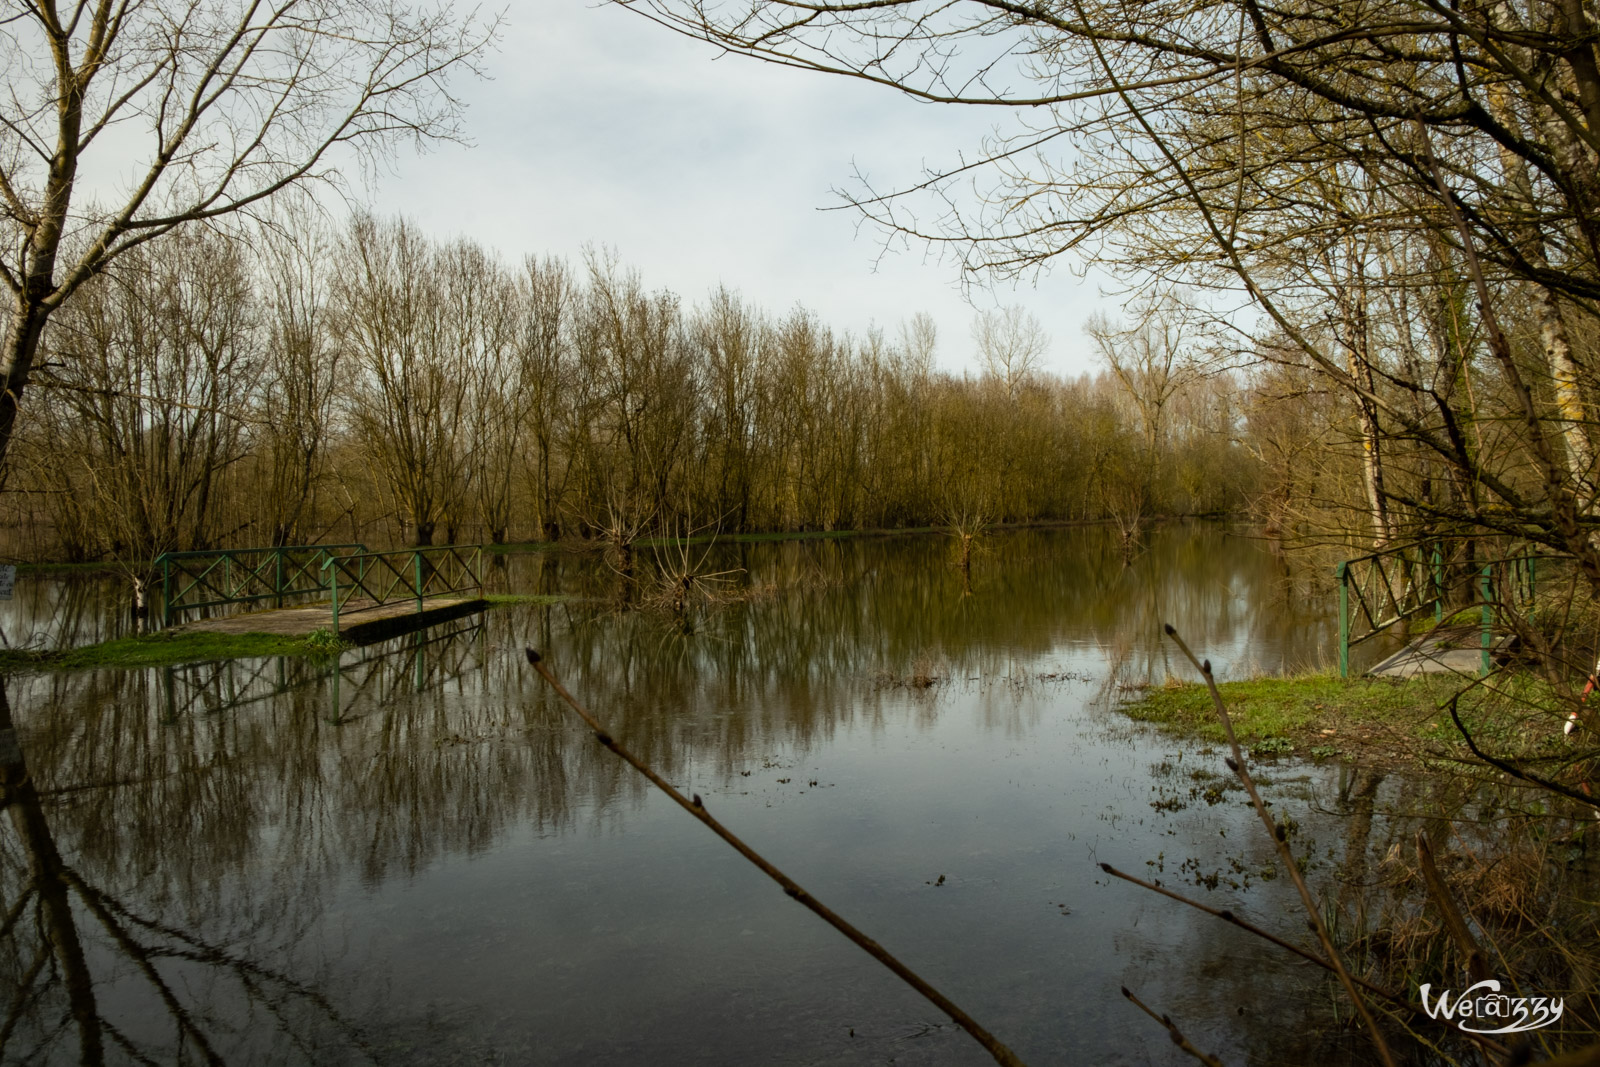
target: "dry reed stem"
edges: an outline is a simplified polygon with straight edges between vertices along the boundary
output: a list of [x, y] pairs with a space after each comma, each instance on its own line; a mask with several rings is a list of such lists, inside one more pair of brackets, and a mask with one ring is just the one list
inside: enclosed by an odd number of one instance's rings
[[1467, 923], [1438, 870], [1434, 860], [1432, 847], [1424, 832], [1418, 831], [1416, 835], [1416, 845], [1420, 868], [1428, 894], [1439, 911], [1452, 938], [1465, 959], [1469, 976], [1474, 983], [1490, 979], [1490, 975], [1486, 958], [1473, 936]]
[[644, 762], [618, 743], [592, 714], [588, 712], [552, 674], [536, 650], [528, 646], [526, 653], [529, 663], [593, 731], [598, 741], [638, 771], [677, 804], [696, 818], [781, 886], [786, 894], [816, 914], [881, 963], [936, 1006], [967, 1032], [1003, 1067], [1026, 1067], [1021, 1059], [962, 1009], [873, 940], [812, 896], [710, 815], [699, 795], [687, 799]]
[[[1106, 862], [1098, 864], [1106, 873], [1204, 912], [1253, 934], [1330, 972], [1336, 970], [1329, 961], [1239, 917], [1229, 909], [1218, 909], [1149, 881], [1119, 870]], [[1401, 994], [1357, 976], [1352, 976], [1353, 980], [1371, 993], [1386, 1000], [1418, 1017], [1427, 1018], [1463, 1037], [1476, 1041], [1489, 1052], [1504, 1054], [1507, 1047], [1488, 1036], [1468, 1031], [1449, 1019], [1433, 1019], [1418, 1005]]]
[[1367, 1027], [1369, 1039], [1385, 1067], [1396, 1067], [1394, 1059], [1370, 1009], [1344, 964], [1322, 919], [1319, 907], [1306, 884], [1284, 830], [1276, 823], [1262, 800], [1246, 765], [1227, 710], [1216, 685], [1209, 660], [1201, 662], [1182, 640], [1173, 626], [1167, 623], [1165, 632], [1203, 676], [1233, 754], [1226, 762], [1244, 786], [1253, 806], [1274, 843], [1282, 861], [1301, 898], [1310, 925], [1353, 1005]]
[[1124, 996], [1148, 1015], [1163, 1025], [1167, 1030], [1172, 1041], [1181, 1050], [1208, 1067], [1225, 1067], [1222, 1060], [1212, 1055], [1202, 1052], [1191, 1043], [1187, 1039], [1167, 1015], [1159, 1014], [1146, 1005], [1124, 985], [1120, 990]]

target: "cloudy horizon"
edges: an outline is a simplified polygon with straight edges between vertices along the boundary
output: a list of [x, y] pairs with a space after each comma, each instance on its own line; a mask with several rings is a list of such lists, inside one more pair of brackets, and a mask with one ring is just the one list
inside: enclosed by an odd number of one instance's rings
[[875, 325], [893, 337], [901, 321], [926, 311], [939, 326], [938, 365], [957, 373], [978, 368], [970, 326], [979, 309], [1018, 304], [1036, 316], [1052, 338], [1043, 368], [1070, 376], [1096, 369], [1082, 323], [1098, 307], [1115, 312], [1118, 301], [1100, 296], [1100, 284], [1059, 265], [1031, 284], [962, 291], [957, 265], [915, 248], [884, 248], [884, 235], [851, 210], [835, 210], [857, 167], [880, 187], [902, 183], [976, 145], [997, 119], [994, 113], [914, 102], [877, 86], [775, 67], [683, 38], [619, 7], [576, 0], [550, 0], [535, 19], [509, 15], [498, 48], [485, 59], [486, 80], [459, 79], [454, 86], [468, 106], [463, 126], [471, 145], [438, 144], [422, 155], [403, 151], [370, 192], [374, 211], [405, 216], [436, 237], [468, 236], [514, 259], [530, 252], [578, 259], [586, 245], [610, 248], [652, 288], [669, 288], [693, 305], [722, 285], [775, 314], [803, 304], [834, 329], [860, 335]]

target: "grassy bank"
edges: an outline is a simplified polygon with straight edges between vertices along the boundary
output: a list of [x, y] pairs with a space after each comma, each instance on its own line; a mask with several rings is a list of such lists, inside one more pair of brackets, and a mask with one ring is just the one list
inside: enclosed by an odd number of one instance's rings
[[122, 567], [113, 561], [87, 562], [62, 562], [42, 561], [40, 562], [21, 562], [16, 564], [19, 575], [111, 576], [120, 576], [126, 573]]
[[[772, 543], [776, 542], [889, 538], [906, 535], [947, 535], [951, 531], [948, 525], [822, 530], [794, 530], [700, 533], [687, 537], [642, 537], [635, 542], [635, 547], [656, 547], [716, 543]], [[571, 539], [554, 542], [521, 542], [484, 546], [485, 551], [500, 553], [536, 552], [549, 550], [597, 548], [607, 544], [602, 538], [588, 540]], [[1060, 529], [1104, 526], [1110, 524], [1108, 519], [1076, 519], [990, 524], [983, 529], [985, 533], [1035, 529]], [[1226, 516], [1154, 516], [1152, 523], [1228, 517]]]
[[500, 594], [492, 593], [483, 595], [482, 599], [492, 607], [499, 607], [521, 605], [548, 605], [560, 603], [571, 599], [564, 595], [530, 594]]
[[0, 673], [31, 671], [134, 668], [251, 657], [280, 656], [321, 656], [335, 653], [345, 646], [328, 631], [318, 631], [300, 638], [263, 634], [229, 634], [167, 631], [148, 635], [127, 637], [72, 649], [52, 651], [0, 649]]
[[[1240, 742], [1256, 756], [1293, 755], [1318, 759], [1345, 758], [1367, 761], [1423, 761], [1471, 757], [1446, 708], [1451, 697], [1460, 693], [1459, 710], [1464, 723], [1481, 746], [1501, 755], [1524, 758], [1559, 752], [1565, 745], [1561, 727], [1564, 714], [1547, 685], [1524, 675], [1495, 680], [1493, 688], [1469, 685], [1469, 680], [1441, 674], [1414, 679], [1342, 679], [1327, 673], [1281, 678], [1261, 678], [1223, 683], [1219, 686]], [[1171, 684], [1146, 690], [1120, 707], [1125, 715], [1175, 733], [1220, 744], [1226, 738], [1205, 687], [1198, 684]]]

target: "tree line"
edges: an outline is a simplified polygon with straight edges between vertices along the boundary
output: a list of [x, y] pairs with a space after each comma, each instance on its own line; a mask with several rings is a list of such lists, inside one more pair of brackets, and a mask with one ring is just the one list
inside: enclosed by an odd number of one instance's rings
[[1257, 463], [1240, 440], [1250, 393], [1236, 376], [1208, 371], [1197, 349], [1177, 337], [1151, 350], [1146, 332], [1101, 330], [1095, 338], [1111, 357], [1107, 372], [1067, 379], [1038, 371], [1044, 340], [1034, 320], [1014, 310], [980, 316], [973, 329], [985, 370], [960, 376], [935, 369], [936, 333], [927, 315], [857, 337], [831, 328], [803, 306], [773, 315], [720, 288], [692, 306], [670, 291], [650, 289], [612, 254], [590, 250], [578, 264], [536, 255], [511, 263], [470, 240], [434, 241], [408, 222], [359, 216], [340, 229], [295, 213], [245, 232], [193, 227], [126, 254], [53, 316], [6, 473], [12, 552], [46, 558], [147, 560], [166, 550], [352, 540], [378, 545], [597, 538], [624, 547], [641, 537], [709, 531], [788, 531], [1116, 518], [1130, 532], [1153, 515], [1235, 512], [1249, 502]]
[[1590, 590], [1600, 590], [1595, 368], [1600, 338], [1600, 37], [1593, 5], [1574, 0], [1446, 4], [1426, 0], [1314, 3], [1065, 0], [1019, 5], [1001, 0], [890, 0], [869, 5], [813, 0], [798, 19], [791, 4], [748, 0], [714, 8], [681, 0], [636, 0], [623, 5], [683, 34], [771, 62], [875, 83], [926, 102], [979, 108], [996, 117], [995, 134], [901, 190], [857, 187], [855, 205], [890, 238], [950, 250], [972, 274], [1003, 278], [1036, 273], [1066, 254], [1097, 261], [1155, 304], [1176, 299], [1210, 324], [1217, 352], [1253, 367], [1254, 387], [1279, 401], [1256, 410], [1265, 512], [1275, 525], [1369, 550], [1421, 541], [1531, 543], [1576, 562]]

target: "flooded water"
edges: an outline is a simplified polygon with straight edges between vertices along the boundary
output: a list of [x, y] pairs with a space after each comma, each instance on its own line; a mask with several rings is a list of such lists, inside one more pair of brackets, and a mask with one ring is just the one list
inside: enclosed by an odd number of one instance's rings
[[[987, 1055], [927, 1002], [803, 908], [599, 745], [525, 664], [530, 644], [617, 737], [811, 892], [899, 956], [1032, 1063], [1181, 1063], [1182, 1053], [1118, 991], [1125, 984], [1229, 1062], [1307, 1062], [1337, 1055], [1312, 1035], [1306, 997], [1318, 978], [1233, 928], [1100, 872], [1100, 861], [1174, 885], [1296, 938], [1305, 924], [1254, 817], [1236, 793], [1211, 790], [1222, 756], [1128, 724], [1112, 707], [1127, 685], [1189, 674], [1159, 630], [1169, 620], [1228, 677], [1327, 662], [1334, 635], [1326, 596], [1304, 601], [1261, 543], [1214, 528], [1166, 528], [1129, 567], [1103, 530], [1048, 530], [994, 534], [965, 584], [941, 537], [758, 544], [717, 549], [704, 569], [737, 569], [722, 605], [697, 605], [688, 619], [616, 606], [617, 575], [596, 559], [533, 555], [509, 558], [496, 579], [509, 588], [568, 594], [561, 604], [513, 606], [329, 660], [250, 660], [162, 669], [17, 676], [5, 688], [29, 775], [0, 834], [0, 1004], [11, 1005], [0, 1041], [5, 1062], [796, 1064], [983, 1064]], [[1352, 771], [1282, 762], [1265, 771], [1325, 873], [1339, 862]]]

